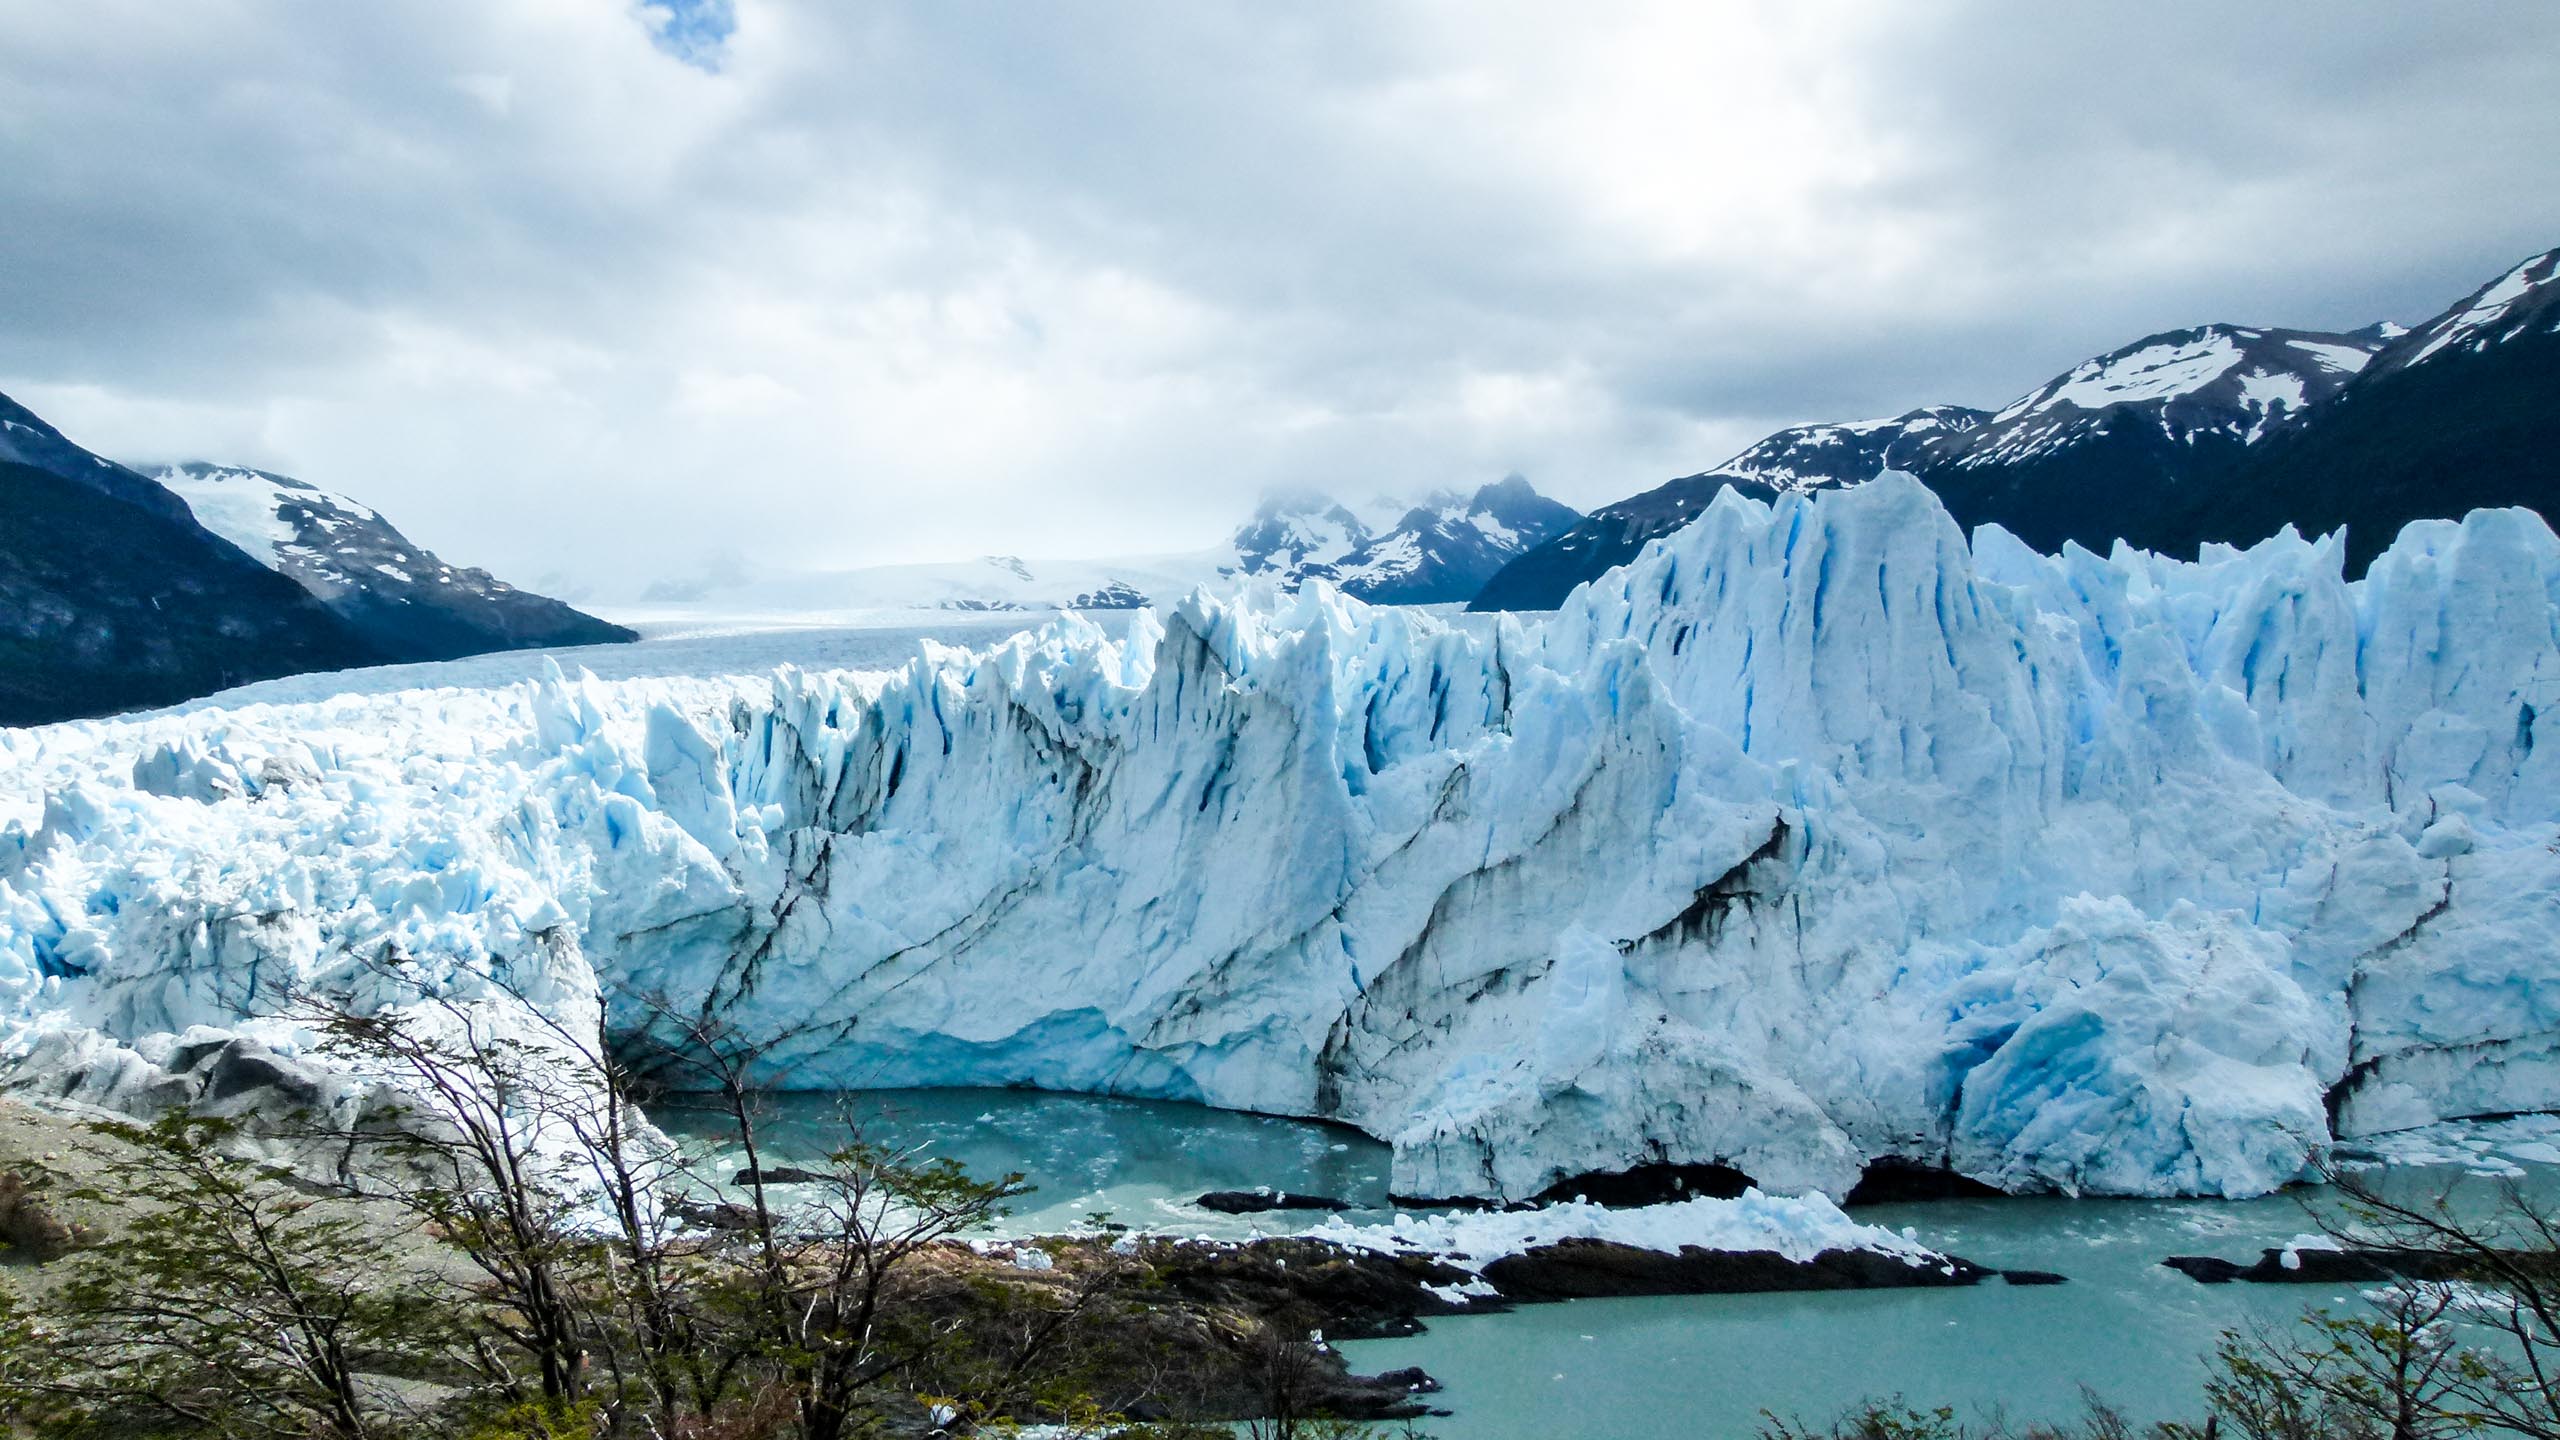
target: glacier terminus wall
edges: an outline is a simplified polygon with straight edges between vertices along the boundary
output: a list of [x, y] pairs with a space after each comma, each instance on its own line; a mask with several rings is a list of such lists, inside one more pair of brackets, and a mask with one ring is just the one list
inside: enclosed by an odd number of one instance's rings
[[1730, 1165], [1772, 1190], [1843, 1193], [1882, 1156], [1946, 1168], [2013, 1190], [2245, 1196], [2286, 1184], [2332, 1138], [2560, 1104], [2560, 539], [2523, 510], [2412, 525], [2358, 583], [2342, 581], [2339, 543], [2292, 536], [2186, 563], [2129, 551], [2041, 556], [1991, 528], [1968, 540], [1916, 481], [1895, 477], [1766, 506], [1732, 494], [1543, 621], [1467, 628], [1330, 594], [1201, 596], [1118, 637], [1075, 619], [979, 653], [933, 648], [903, 671], [439, 689], [0, 732], [0, 1041], [21, 1087], [113, 1101], [229, 1035], [290, 1054], [308, 1041], [273, 1012], [288, 984], [354, 987], [384, 957], [484, 1005], [595, 1006], [636, 1030], [658, 997], [773, 1039], [772, 1082], [797, 1088], [1011, 1084], [1173, 1098], [1343, 1121], [1392, 1142], [1399, 1194], [1522, 1197], [1573, 1176], [1654, 1163]]

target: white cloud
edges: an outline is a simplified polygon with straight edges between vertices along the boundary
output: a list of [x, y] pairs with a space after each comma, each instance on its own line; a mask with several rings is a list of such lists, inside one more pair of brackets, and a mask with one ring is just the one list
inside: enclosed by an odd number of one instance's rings
[[2428, 310], [2515, 255], [2560, 241], [2560, 192], [2529, 182], [2560, 139], [2560, 110], [2536, 64], [2560, 42], [2560, 11], [2533, 2], [2405, 12], [2321, 5], [2093, 7], [1601, 3], [1576, 9], [1434, 0], [1365, 7], [887, 5], [741, 0], [724, 44], [662, 46], [669, 10], [614, 0], [422, 0], [359, 6], [0, 0], [0, 172], [0, 385], [107, 452], [239, 459], [349, 489], [453, 557], [528, 576], [575, 572], [609, 595], [723, 553], [774, 564], [1167, 549], [1204, 542], [1266, 486], [1415, 491], [1522, 471], [1571, 501], [1595, 504], [1712, 463], [1773, 425], [1950, 400], [1996, 404], [2080, 357], [2149, 331], [2213, 318], [2343, 324]]

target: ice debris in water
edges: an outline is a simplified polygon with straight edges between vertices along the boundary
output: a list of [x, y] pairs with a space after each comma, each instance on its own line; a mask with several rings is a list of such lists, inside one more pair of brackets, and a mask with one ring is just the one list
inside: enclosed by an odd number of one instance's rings
[[1494, 1211], [1418, 1217], [1399, 1213], [1389, 1225], [1365, 1224], [1337, 1217], [1306, 1232], [1307, 1238], [1380, 1253], [1429, 1253], [1476, 1272], [1496, 1259], [1567, 1240], [1602, 1240], [1669, 1254], [1688, 1247], [1719, 1251], [1768, 1251], [1801, 1263], [1831, 1250], [1864, 1250], [1894, 1256], [1914, 1264], [1943, 1263], [1944, 1257], [1906, 1235], [1854, 1221], [1822, 1196], [1777, 1197], [1751, 1189], [1735, 1199], [1700, 1198], [1626, 1209], [1612, 1209], [1584, 1202], [1568, 1202], [1526, 1211]]

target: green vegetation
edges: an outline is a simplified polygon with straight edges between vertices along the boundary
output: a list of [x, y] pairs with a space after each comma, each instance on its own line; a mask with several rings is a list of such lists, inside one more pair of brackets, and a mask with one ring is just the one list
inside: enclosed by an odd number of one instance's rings
[[[537, 1035], [491, 1033], [480, 1010], [412, 991], [401, 1005], [362, 1015], [314, 1004], [301, 1016], [337, 1051], [402, 1094], [330, 1129], [315, 1117], [256, 1138], [229, 1122], [173, 1113], [154, 1124], [97, 1126], [113, 1155], [72, 1197], [112, 1218], [19, 1297], [0, 1291], [0, 1431], [51, 1436], [503, 1440], [848, 1440], [852, 1437], [999, 1434], [1035, 1421], [1094, 1439], [1223, 1435], [1194, 1423], [1261, 1415], [1246, 1433], [1269, 1440], [1329, 1440], [1374, 1432], [1329, 1418], [1322, 1402], [1340, 1360], [1248, 1313], [1168, 1296], [1151, 1248], [1108, 1235], [983, 1249], [958, 1242], [1027, 1191], [1018, 1175], [980, 1180], [954, 1164], [872, 1144], [852, 1126], [825, 1162], [789, 1173], [790, 1203], [771, 1192], [758, 1137], [759, 1054], [711, 1025], [661, 1013], [656, 1042], [637, 1051], [563, 1025]], [[646, 1086], [671, 1080], [719, 1097], [747, 1174], [703, 1176], [640, 1118]], [[358, 1198], [240, 1155], [280, 1133], [301, 1153], [360, 1155], [366, 1193]]]

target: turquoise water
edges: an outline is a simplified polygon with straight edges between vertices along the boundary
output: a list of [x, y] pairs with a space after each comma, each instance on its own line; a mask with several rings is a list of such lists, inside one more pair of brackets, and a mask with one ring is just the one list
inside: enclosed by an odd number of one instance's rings
[[2204, 1286], [2159, 1265], [2168, 1254], [2216, 1253], [2245, 1260], [2310, 1228], [2300, 1204], [2280, 1198], [2237, 1205], [2019, 1199], [1876, 1207], [1858, 1212], [1860, 1219], [1914, 1229], [1930, 1244], [1992, 1266], [2054, 1270], [2070, 1277], [2062, 1286], [1731, 1296], [1586, 1301], [1435, 1322], [1423, 1337], [1346, 1345], [1352, 1363], [1365, 1371], [1419, 1364], [1448, 1386], [1441, 1401], [1456, 1414], [1433, 1429], [1447, 1440], [1500, 1440], [1536, 1436], [1686, 1437], [1754, 1435], [1763, 1409], [1792, 1418], [1826, 1421], [1861, 1396], [1899, 1396], [1926, 1409], [1948, 1404], [1969, 1415], [1999, 1409], [2018, 1421], [2077, 1414], [2083, 1384], [2140, 1418], [2173, 1418], [2191, 1409], [2214, 1335], [2254, 1317], [2281, 1322], [2309, 1303], [2353, 1304], [2353, 1293], [2309, 1293], [2292, 1287]]
[[[1643, 1440], [1755, 1435], [1764, 1412], [1826, 1422], [1862, 1397], [1898, 1397], [1923, 1409], [1950, 1405], [1962, 1416], [2058, 1421], [2081, 1413], [2084, 1389], [2139, 1421], [2195, 1417], [2210, 1348], [2224, 1329], [2289, 1324], [2312, 1305], [2351, 1312], [2362, 1304], [2353, 1287], [2200, 1284], [2160, 1264], [2169, 1255], [2213, 1254], [2244, 1261], [2318, 1227], [2308, 1206], [2335, 1209], [2331, 1192], [2308, 1189], [2249, 1202], [2078, 1200], [2023, 1197], [1860, 1208], [1857, 1219], [1915, 1232], [1927, 1244], [1990, 1266], [2062, 1272], [2066, 1285], [2016, 1288], [1997, 1281], [1962, 1290], [1681, 1297], [1586, 1301], [1434, 1322], [1424, 1336], [1344, 1345], [1355, 1368], [1372, 1371], [1417, 1364], [1442, 1381], [1452, 1418], [1433, 1422], [1441, 1440], [1523, 1440], [1567, 1435]], [[2387, 1176], [2395, 1192], [2431, 1194], [2452, 1186], [2477, 1203], [2494, 1199], [2495, 1187], [2456, 1168], [2411, 1168]], [[2544, 1201], [2560, 1198], [2552, 1171], [2539, 1168], [2528, 1183]]]
[[[812, 1163], [857, 1130], [866, 1140], [957, 1160], [983, 1179], [1019, 1170], [1038, 1190], [1017, 1202], [1001, 1228], [1004, 1233], [1052, 1233], [1080, 1225], [1098, 1211], [1133, 1227], [1223, 1238], [1293, 1231], [1328, 1217], [1301, 1211], [1241, 1217], [1221, 1216], [1188, 1203], [1207, 1190], [1267, 1187], [1345, 1199], [1381, 1219], [1388, 1217], [1388, 1147], [1355, 1132], [1305, 1121], [1214, 1110], [1190, 1104], [996, 1089], [923, 1090], [784, 1094], [771, 1097], [759, 1148], [770, 1164]], [[671, 1107], [653, 1115], [678, 1137], [721, 1137], [725, 1128]], [[741, 1157], [727, 1151], [724, 1173]]]
[[[2207, 1254], [2242, 1260], [2318, 1227], [2307, 1205], [2334, 1204], [2327, 1191], [2307, 1190], [2249, 1202], [2002, 1199], [1877, 1206], [1855, 1212], [1862, 1221], [1910, 1230], [1929, 1245], [1994, 1267], [2059, 1271], [2064, 1286], [1626, 1299], [1524, 1307], [1510, 1314], [1436, 1320], [1423, 1336], [1344, 1344], [1353, 1366], [1369, 1372], [1418, 1364], [1447, 1385], [1437, 1401], [1455, 1413], [1428, 1423], [1440, 1440], [1663, 1440], [1754, 1435], [1763, 1411], [1823, 1421], [1866, 1395], [2026, 1421], [2076, 1415], [2084, 1386], [2141, 1420], [2192, 1413], [2216, 1334], [2255, 1321], [2285, 1324], [2308, 1305], [2357, 1306], [2351, 1288], [2199, 1284], [2159, 1264], [2168, 1255]], [[1039, 1188], [1004, 1225], [1011, 1234], [1072, 1228], [1096, 1210], [1143, 1228], [1225, 1237], [1299, 1229], [1322, 1216], [1217, 1217], [1185, 1202], [1206, 1190], [1268, 1186], [1343, 1198], [1363, 1207], [1347, 1218], [1384, 1223], [1389, 1152], [1377, 1142], [1329, 1126], [1176, 1104], [999, 1090], [931, 1090], [776, 1096], [767, 1132], [773, 1164], [822, 1155], [855, 1122], [869, 1139], [956, 1158], [983, 1176], [1019, 1169]], [[2495, 1188], [2454, 1165], [2392, 1170], [2391, 1183], [2416, 1194], [2457, 1184], [2484, 1200]], [[2545, 1198], [2560, 1199], [2560, 1168], [2534, 1165], [2528, 1183]], [[660, 1118], [682, 1134], [681, 1111]]]

